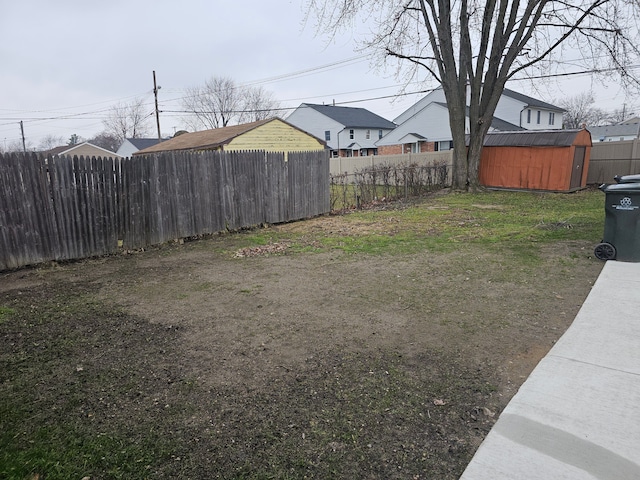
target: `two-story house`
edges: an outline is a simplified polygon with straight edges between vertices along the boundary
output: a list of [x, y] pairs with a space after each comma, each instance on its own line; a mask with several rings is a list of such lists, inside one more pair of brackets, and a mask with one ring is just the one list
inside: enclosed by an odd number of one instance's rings
[[[380, 154], [414, 153], [447, 150], [452, 149], [452, 137], [449, 125], [449, 113], [443, 88], [436, 88], [396, 118], [394, 120], [398, 127], [375, 143]], [[505, 89], [499, 101], [489, 131], [548, 130], [561, 129], [563, 109], [516, 92]], [[466, 122], [468, 132], [468, 116]]]
[[363, 108], [346, 107], [330, 105], [320, 105], [303, 103], [286, 118], [287, 122], [325, 141], [329, 148], [333, 157], [346, 157], [376, 155], [377, 151], [376, 142], [395, 128], [395, 124]]

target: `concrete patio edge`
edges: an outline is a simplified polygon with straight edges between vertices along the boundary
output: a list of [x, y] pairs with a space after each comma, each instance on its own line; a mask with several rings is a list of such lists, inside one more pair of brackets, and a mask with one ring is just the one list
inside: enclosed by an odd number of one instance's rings
[[509, 403], [463, 473], [461, 480], [564, 479], [640, 479], [640, 320], [640, 263], [610, 262], [605, 266], [571, 326], [538, 365]]

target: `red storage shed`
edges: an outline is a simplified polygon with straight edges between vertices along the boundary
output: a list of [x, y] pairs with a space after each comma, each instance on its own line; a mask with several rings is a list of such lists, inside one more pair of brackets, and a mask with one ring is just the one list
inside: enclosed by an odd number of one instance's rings
[[521, 131], [509, 132], [494, 132], [486, 134], [479, 170], [480, 184], [487, 187], [565, 192], [571, 192], [585, 187], [592, 143], [589, 131], [585, 129], [570, 130]]

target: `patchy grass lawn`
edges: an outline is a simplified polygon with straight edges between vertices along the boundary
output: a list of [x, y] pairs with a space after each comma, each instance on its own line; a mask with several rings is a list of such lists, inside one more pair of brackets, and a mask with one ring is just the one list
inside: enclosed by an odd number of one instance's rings
[[380, 204], [367, 210], [212, 237], [179, 245], [167, 245], [132, 254], [0, 273], [0, 477], [9, 479], [214, 478], [234, 479], [355, 478], [458, 479], [475, 450], [520, 384], [572, 321], [603, 265], [592, 257], [592, 247], [600, 241], [604, 219], [602, 192], [591, 190], [568, 195], [498, 192], [473, 195], [439, 194], [410, 203]]

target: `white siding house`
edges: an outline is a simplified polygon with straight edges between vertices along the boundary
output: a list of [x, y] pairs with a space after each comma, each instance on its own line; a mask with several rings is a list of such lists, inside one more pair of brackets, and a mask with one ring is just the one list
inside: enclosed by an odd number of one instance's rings
[[[443, 89], [438, 87], [393, 120], [399, 126], [376, 143], [381, 154], [391, 154], [415, 152], [442, 151], [451, 148], [452, 137], [449, 125], [449, 114]], [[489, 131], [546, 130], [561, 129], [563, 109], [516, 92], [505, 89], [498, 103]], [[466, 131], [469, 131], [468, 116], [466, 122]]]
[[162, 140], [155, 138], [126, 138], [118, 149], [116, 153], [123, 157], [130, 157], [136, 152], [160, 143]]
[[511, 90], [505, 89], [500, 99], [494, 116], [529, 130], [553, 130], [562, 129], [562, 115], [565, 111], [561, 108], [528, 96], [515, 92]]
[[376, 142], [395, 128], [395, 124], [365, 109], [327, 105], [302, 104], [287, 117], [287, 122], [325, 141], [331, 150], [333, 156], [363, 156], [377, 154]]
[[[403, 151], [395, 153], [418, 153], [422, 151], [421, 145], [425, 142], [435, 143], [438, 145], [433, 149], [437, 151], [450, 149], [451, 133], [449, 126], [449, 114], [446, 103], [438, 102], [434, 102], [428, 104], [401, 123], [392, 131], [377, 142], [378, 147], [397, 145], [404, 145]], [[396, 119], [397, 121], [402, 115]]]

